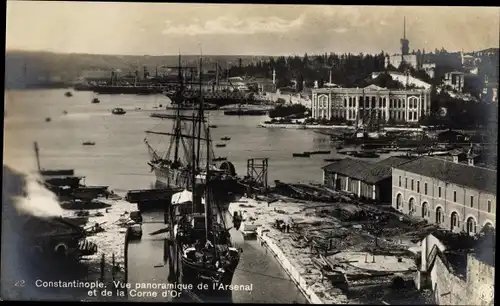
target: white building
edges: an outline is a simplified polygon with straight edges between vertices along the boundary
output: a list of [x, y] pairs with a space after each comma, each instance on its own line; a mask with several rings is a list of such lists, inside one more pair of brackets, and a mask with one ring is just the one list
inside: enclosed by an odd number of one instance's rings
[[371, 85], [364, 88], [321, 88], [312, 90], [312, 116], [316, 119], [324, 118], [328, 119], [332, 117], [343, 118], [349, 121], [363, 120], [368, 116], [386, 121], [392, 119], [397, 122], [404, 122], [417, 123], [422, 116], [430, 113], [431, 105], [430, 94], [430, 90], [426, 89], [398, 90], [393, 90], [379, 87], [375, 85]]

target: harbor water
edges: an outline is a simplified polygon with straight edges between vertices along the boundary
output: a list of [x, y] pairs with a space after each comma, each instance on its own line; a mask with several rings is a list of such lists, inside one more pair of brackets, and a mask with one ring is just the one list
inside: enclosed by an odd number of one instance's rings
[[[149, 158], [146, 146], [143, 142], [146, 130], [170, 132], [172, 125], [171, 121], [148, 117], [153, 112], [167, 112], [158, 107], [169, 103], [168, 98], [161, 95], [140, 96], [136, 95], [96, 95], [91, 92], [73, 92], [73, 97], [64, 97], [64, 90], [34, 90], [30, 91], [6, 91], [4, 153], [5, 161], [15, 167], [23, 169], [35, 167], [33, 147], [33, 141], [38, 141], [42, 168], [74, 168], [77, 174], [85, 176], [87, 185], [108, 185], [116, 191], [121, 192], [131, 189], [150, 188], [155, 179], [147, 163]], [[234, 164], [239, 175], [246, 175], [247, 158], [269, 158], [269, 182], [280, 180], [291, 182], [321, 182], [322, 177], [321, 167], [326, 164], [324, 160], [329, 155], [316, 155], [309, 158], [293, 158], [292, 153], [297, 152], [323, 150], [335, 150], [328, 141], [328, 137], [309, 130], [298, 130], [257, 128], [258, 124], [268, 119], [266, 116], [252, 116], [246, 117], [226, 116], [220, 111], [208, 111], [210, 124], [218, 126], [211, 131], [215, 143], [222, 143], [221, 138], [226, 136], [231, 138], [226, 147], [214, 148], [216, 156], [226, 157]], [[157, 136], [149, 136], [148, 140], [151, 145], [160, 147], [166, 151], [168, 146], [167, 139]], [[111, 110], [117, 107], [125, 109], [126, 115], [112, 115]], [[95, 146], [81, 146], [84, 141], [95, 142]], [[94, 97], [99, 97], [100, 104], [90, 104]], [[45, 122], [49, 116], [51, 121]]]
[[[172, 124], [168, 121], [148, 117], [152, 111], [159, 111], [158, 106], [169, 102], [164, 96], [99, 95], [100, 104], [91, 104], [94, 94], [87, 92], [75, 92], [72, 97], [64, 97], [64, 90], [38, 90], [34, 91], [6, 92], [6, 108], [4, 147], [4, 163], [22, 171], [34, 171], [36, 167], [33, 142], [39, 142], [41, 166], [48, 169], [75, 168], [76, 174], [86, 176], [86, 185], [108, 185], [116, 192], [123, 195], [129, 189], [149, 188], [155, 181], [154, 175], [149, 172], [147, 148], [143, 142], [145, 130], [169, 130]], [[292, 158], [292, 152], [331, 149], [326, 136], [307, 131], [256, 128], [257, 124], [266, 119], [261, 117], [244, 117], [224, 116], [222, 112], [214, 111], [210, 113], [210, 124], [218, 127], [212, 131], [216, 140], [226, 136], [231, 138], [226, 148], [215, 148], [217, 156], [227, 156], [235, 165], [240, 175], [246, 175], [246, 158], [269, 157], [269, 182], [276, 179], [296, 182], [320, 181], [324, 155], [305, 159]], [[252, 285], [252, 291], [234, 291], [231, 298], [233, 302], [307, 303], [305, 299], [273, 256], [256, 241], [243, 241], [239, 233], [233, 231], [237, 244], [243, 248], [243, 255], [233, 279], [233, 284]], [[129, 282], [166, 282], [168, 274], [164, 269], [155, 266], [162, 262], [163, 240], [148, 235], [155, 229], [149, 227], [164, 226], [160, 223], [145, 224], [143, 240], [129, 246]], [[116, 107], [123, 108], [128, 112], [123, 116], [111, 115], [111, 110]], [[84, 141], [94, 141], [96, 146], [81, 146]], [[151, 215], [152, 219], [163, 220], [162, 215]], [[51, 122], [45, 122], [47, 117], [51, 118]]]

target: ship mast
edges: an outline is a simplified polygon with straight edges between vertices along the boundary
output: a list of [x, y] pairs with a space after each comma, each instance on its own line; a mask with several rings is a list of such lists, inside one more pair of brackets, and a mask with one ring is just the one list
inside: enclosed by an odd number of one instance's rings
[[[179, 86], [178, 90], [179, 90], [176, 95], [176, 100], [177, 107], [176, 112], [177, 118], [180, 118], [180, 99], [182, 94], [183, 86], [181, 62], [181, 56], [179, 52], [178, 75]], [[179, 145], [181, 129], [181, 124], [179, 119], [177, 119], [175, 123], [175, 146], [174, 159], [175, 163], [178, 159], [179, 151]]]
[[207, 147], [206, 158], [207, 158], [206, 169], [205, 188], [206, 190], [204, 210], [205, 216], [205, 223], [206, 239], [208, 242], [209, 236], [209, 232], [212, 228], [212, 211], [211, 207], [210, 186], [210, 171], [209, 156], [210, 152], [209, 150], [210, 142], [209, 125], [207, 125], [206, 132], [207, 136], [206, 137], [206, 143]]
[[[204, 119], [203, 113], [204, 113], [203, 107], [204, 107], [203, 103], [202, 84], [202, 58], [200, 57], [199, 85], [200, 95], [199, 109], [198, 120], [198, 134], [201, 138], [201, 131], [202, 123]], [[196, 166], [197, 164], [197, 169], [200, 165], [200, 151], [201, 143], [200, 139], [198, 139], [197, 152], [196, 157], [197, 155]], [[209, 148], [207, 145], [207, 150], [208, 152]], [[209, 161], [207, 158], [207, 165]]]

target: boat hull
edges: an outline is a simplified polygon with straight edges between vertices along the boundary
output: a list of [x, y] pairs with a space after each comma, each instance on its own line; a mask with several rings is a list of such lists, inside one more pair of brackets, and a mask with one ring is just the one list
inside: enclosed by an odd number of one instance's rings
[[182, 271], [181, 276], [181, 282], [184, 284], [192, 284], [194, 289], [193, 291], [200, 295], [215, 296], [221, 297], [226, 296], [230, 296], [232, 292], [230, 290], [226, 290], [227, 286], [232, 284], [235, 269], [236, 269], [239, 263], [239, 260], [235, 261], [226, 267], [220, 282], [216, 282], [210, 278], [210, 275], [216, 271], [207, 270], [200, 266], [194, 265], [183, 258], [181, 259], [181, 267]]

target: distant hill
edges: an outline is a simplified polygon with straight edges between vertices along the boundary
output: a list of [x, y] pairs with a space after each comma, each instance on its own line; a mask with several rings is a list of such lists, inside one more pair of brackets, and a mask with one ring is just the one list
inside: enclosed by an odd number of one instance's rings
[[[70, 82], [81, 76], [82, 72], [86, 70], [106, 70], [119, 69], [123, 71], [134, 71], [137, 69], [142, 72], [143, 67], [146, 67], [151, 74], [155, 72], [156, 67], [164, 65], [171, 66], [177, 66], [178, 62], [178, 55], [164, 56], [99, 55], [89, 54], [62, 54], [47, 52], [13, 51], [7, 51], [5, 61], [5, 84], [6, 88], [22, 88], [24, 83], [34, 84], [49, 81], [61, 81]], [[222, 68], [233, 66], [238, 66], [240, 57], [243, 66], [252, 62], [256, 63], [261, 60], [269, 60], [268, 56], [247, 56], [203, 55], [203, 67], [206, 69], [215, 69], [215, 64], [217, 61]], [[186, 55], [182, 57], [182, 65], [191, 66], [199, 66], [199, 56], [195, 55]]]

